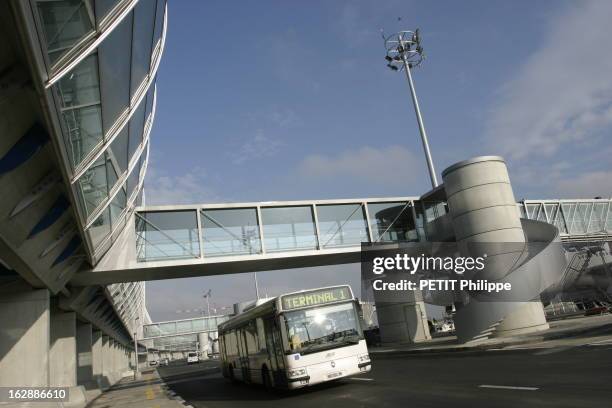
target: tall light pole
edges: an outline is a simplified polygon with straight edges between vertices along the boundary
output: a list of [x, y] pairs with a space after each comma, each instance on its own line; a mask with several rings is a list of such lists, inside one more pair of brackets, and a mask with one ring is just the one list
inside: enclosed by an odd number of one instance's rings
[[401, 31], [386, 37], [383, 35], [387, 54], [385, 58], [387, 62], [387, 66], [394, 71], [405, 71], [411, 94], [422, 142], [432, 186], [433, 189], [438, 186], [437, 178], [421, 113], [411, 73], [411, 69], [419, 65], [422, 61], [424, 57], [423, 51], [420, 42], [419, 28], [414, 31]]
[[139, 318], [137, 315], [134, 320], [134, 337], [133, 335], [134, 347], [135, 362], [134, 371], [134, 380], [137, 380], [138, 374], [138, 349], [137, 338], [138, 324]]
[[204, 293], [203, 298], [206, 299], [207, 305], [207, 316], [210, 317], [210, 305], [211, 289], [209, 289], [208, 292]]
[[253, 273], [256, 296], [256, 298], [258, 301], [260, 297], [259, 294], [259, 290], [257, 276], [257, 272], [255, 272]]

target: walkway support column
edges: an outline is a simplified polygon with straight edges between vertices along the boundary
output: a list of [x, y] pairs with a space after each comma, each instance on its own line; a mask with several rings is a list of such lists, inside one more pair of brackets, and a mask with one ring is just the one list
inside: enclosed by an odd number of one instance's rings
[[377, 291], [374, 291], [374, 297], [379, 328], [380, 328], [381, 342], [386, 344], [395, 343], [414, 343], [429, 340], [431, 339], [424, 302], [423, 301], [421, 291], [398, 291], [395, 293], [385, 293], [385, 299], [381, 300], [377, 299]]
[[[504, 158], [496, 156], [481, 156], [457, 163], [444, 170], [442, 174], [445, 188], [448, 206], [459, 250], [463, 256], [469, 256], [468, 244], [477, 243], [522, 243], [526, 241]], [[527, 302], [516, 302], [512, 312], [505, 315], [496, 327], [492, 327], [489, 332], [471, 335], [469, 316], [456, 321], [457, 336], [462, 342], [491, 335], [496, 336], [503, 336], [540, 331], [548, 328], [541, 302], [537, 298]], [[509, 268], [521, 255], [515, 246], [510, 249], [500, 245], [497, 253], [487, 253], [487, 268], [499, 266], [500, 272]], [[493, 309], [501, 305], [492, 300], [486, 306]], [[461, 305], [458, 305], [457, 312], [459, 317]]]
[[21, 286], [9, 285], [0, 294], [0, 386], [6, 387], [27, 385], [34, 387], [42, 387], [49, 386], [49, 352], [50, 330], [50, 297], [48, 289], [32, 290]]
[[77, 344], [77, 383], [80, 385], [90, 386], [93, 380], [93, 365], [92, 342], [92, 324], [78, 323], [76, 336]]
[[77, 384], [77, 359], [76, 336], [76, 313], [72, 312], [65, 312], [52, 308], [51, 315], [50, 365], [49, 363], [50, 377], [50, 386], [55, 387], [75, 387]]
[[209, 334], [207, 333], [198, 333], [198, 338], [199, 350], [201, 357], [201, 359], [208, 359], [209, 339]]

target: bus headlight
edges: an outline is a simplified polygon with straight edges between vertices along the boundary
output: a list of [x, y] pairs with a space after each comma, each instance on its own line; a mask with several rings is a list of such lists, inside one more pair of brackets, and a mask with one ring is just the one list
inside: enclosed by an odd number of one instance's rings
[[287, 370], [287, 374], [288, 378], [293, 378], [302, 377], [307, 375], [307, 371], [306, 368], [301, 368], [297, 369], [291, 369]]
[[369, 354], [358, 355], [358, 363], [365, 363], [370, 362], [370, 359]]

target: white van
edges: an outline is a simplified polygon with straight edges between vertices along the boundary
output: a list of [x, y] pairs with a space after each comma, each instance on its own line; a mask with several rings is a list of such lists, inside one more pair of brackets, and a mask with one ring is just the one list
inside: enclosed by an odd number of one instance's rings
[[194, 363], [198, 363], [199, 361], [198, 353], [196, 352], [189, 352], [187, 356], [187, 363], [190, 364]]

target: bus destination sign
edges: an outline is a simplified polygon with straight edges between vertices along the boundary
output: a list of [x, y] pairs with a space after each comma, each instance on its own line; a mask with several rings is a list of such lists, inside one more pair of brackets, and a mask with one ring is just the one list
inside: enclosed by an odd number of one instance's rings
[[343, 287], [339, 287], [310, 291], [294, 294], [286, 295], [281, 297], [282, 310], [289, 310], [304, 307], [312, 306], [351, 299], [350, 289], [344, 285]]

